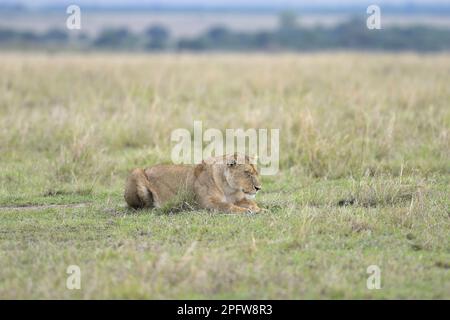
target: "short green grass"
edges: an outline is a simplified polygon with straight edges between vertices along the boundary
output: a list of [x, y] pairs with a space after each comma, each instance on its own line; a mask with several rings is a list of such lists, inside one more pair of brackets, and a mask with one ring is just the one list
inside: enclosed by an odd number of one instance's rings
[[[102, 299], [107, 298], [269, 298], [273, 299], [382, 298], [450, 298], [450, 202], [449, 197], [450, 55], [330, 54], [313, 55], [233, 55], [189, 56], [89, 55], [85, 56], [1, 54], [0, 76], [0, 298]], [[153, 210], [134, 211], [126, 208], [122, 195], [124, 180], [130, 168], [168, 161], [170, 157], [170, 131], [176, 128], [192, 128], [192, 120], [203, 120], [206, 127], [231, 128], [280, 128], [280, 174], [263, 178], [263, 190], [256, 200], [267, 210], [257, 215], [229, 215], [203, 211]], [[381, 290], [370, 290], [366, 288], [367, 269], [372, 264], [381, 268]], [[67, 290], [68, 265], [78, 265], [81, 269], [81, 290]]]

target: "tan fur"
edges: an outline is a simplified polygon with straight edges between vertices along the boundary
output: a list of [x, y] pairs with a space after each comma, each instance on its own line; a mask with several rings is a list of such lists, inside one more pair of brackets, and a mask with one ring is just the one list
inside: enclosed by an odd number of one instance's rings
[[225, 212], [238, 213], [252, 212], [257, 213], [261, 210], [251, 198], [255, 196], [261, 186], [256, 168], [246, 155], [243, 159], [239, 154], [212, 158], [198, 165], [158, 165], [145, 169], [134, 169], [127, 180], [124, 197], [130, 207], [135, 208], [160, 207], [183, 192], [192, 193], [201, 208]]

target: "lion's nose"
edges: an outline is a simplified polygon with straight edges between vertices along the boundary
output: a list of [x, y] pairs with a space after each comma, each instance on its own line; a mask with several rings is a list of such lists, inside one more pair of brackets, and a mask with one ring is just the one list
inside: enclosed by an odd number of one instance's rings
[[258, 191], [261, 189], [261, 186], [254, 186], [255, 190]]

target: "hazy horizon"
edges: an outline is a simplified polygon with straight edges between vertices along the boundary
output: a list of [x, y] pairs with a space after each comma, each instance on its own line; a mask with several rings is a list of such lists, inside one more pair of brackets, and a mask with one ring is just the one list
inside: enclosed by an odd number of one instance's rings
[[[54, 7], [63, 6], [71, 4], [88, 7], [141, 7], [145, 6], [164, 7], [200, 7], [211, 8], [218, 7], [222, 8], [233, 7], [253, 8], [266, 7], [274, 8], [305, 7], [334, 7], [334, 8], [354, 6], [355, 7], [367, 6], [374, 3], [374, 1], [366, 0], [317, 0], [313, 2], [302, 0], [282, 0], [275, 2], [267, 0], [164, 0], [166, 1], [156, 0], [129, 1], [121, 0], [79, 0], [75, 1], [71, 0], [52, 1], [48, 0], [1, 0], [0, 5], [20, 5], [31, 8]], [[422, 7], [427, 6], [450, 6], [450, 0], [434, 0], [430, 1], [422, 0], [378, 0], [375, 4], [388, 7], [413, 7], [418, 6]]]

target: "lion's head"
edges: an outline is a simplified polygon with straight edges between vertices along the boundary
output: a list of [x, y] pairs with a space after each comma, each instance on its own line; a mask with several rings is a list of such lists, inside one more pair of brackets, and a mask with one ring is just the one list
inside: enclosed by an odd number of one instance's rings
[[258, 191], [261, 189], [261, 184], [259, 178], [259, 174], [257, 170], [256, 165], [252, 163], [252, 159], [247, 156], [240, 157], [239, 155], [234, 155], [226, 159], [226, 163], [225, 176], [228, 183], [232, 188], [237, 189], [243, 192], [247, 199], [253, 199]]

